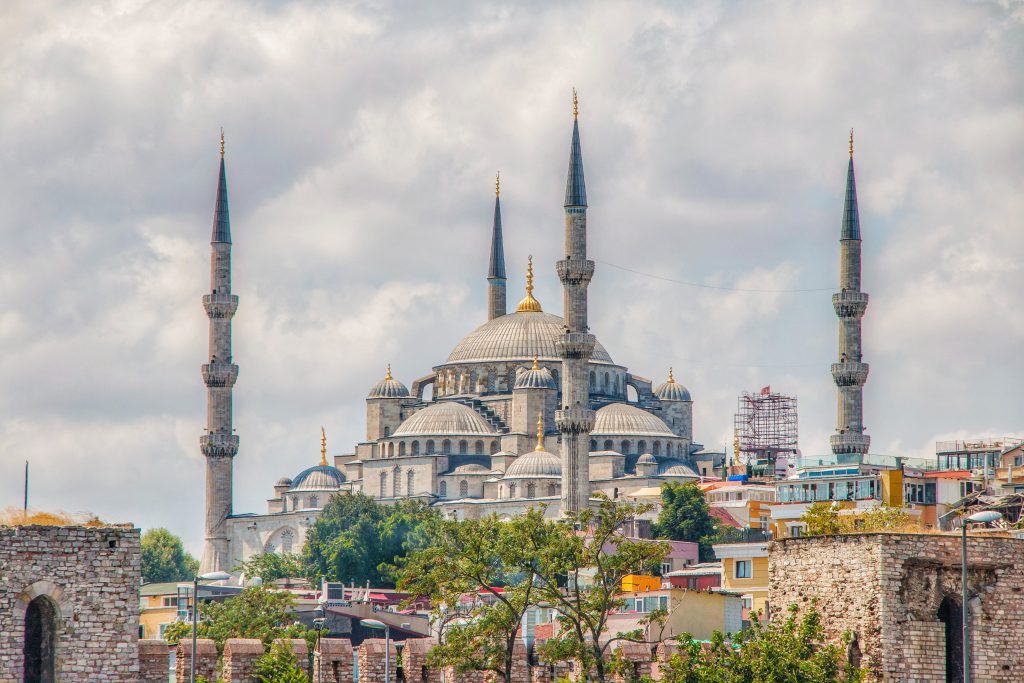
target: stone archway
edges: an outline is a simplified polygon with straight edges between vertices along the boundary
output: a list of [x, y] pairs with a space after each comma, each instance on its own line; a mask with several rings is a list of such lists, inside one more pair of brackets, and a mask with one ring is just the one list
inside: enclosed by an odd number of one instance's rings
[[54, 683], [56, 679], [56, 661], [58, 618], [57, 606], [51, 598], [45, 595], [39, 595], [29, 602], [26, 610], [25, 619], [23, 657], [24, 655], [24, 683]]
[[941, 602], [937, 614], [938, 619], [943, 623], [945, 635], [945, 655], [946, 683], [961, 683], [964, 679], [963, 664], [962, 611], [960, 602], [952, 596], [946, 596]]

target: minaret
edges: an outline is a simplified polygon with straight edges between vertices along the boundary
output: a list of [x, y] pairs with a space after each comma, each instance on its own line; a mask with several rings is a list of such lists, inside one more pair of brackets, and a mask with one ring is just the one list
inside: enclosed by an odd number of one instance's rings
[[208, 401], [206, 434], [200, 438], [201, 451], [207, 460], [205, 542], [201, 564], [201, 573], [220, 571], [231, 572], [233, 567], [228, 546], [227, 519], [232, 513], [232, 477], [233, 459], [239, 449], [239, 438], [234, 434], [232, 414], [232, 392], [238, 373], [238, 366], [232, 363], [231, 338], [231, 321], [238, 304], [238, 297], [231, 293], [231, 240], [224, 151], [223, 131], [220, 140], [220, 167], [211, 243], [212, 250], [211, 293], [202, 298], [209, 320], [209, 362], [201, 367], [202, 375], [207, 388]]
[[558, 352], [562, 360], [562, 409], [556, 411], [555, 420], [561, 436], [562, 478], [561, 498], [562, 514], [583, 510], [589, 506], [590, 491], [589, 470], [589, 435], [594, 426], [595, 416], [590, 404], [589, 363], [595, 344], [595, 337], [588, 332], [587, 289], [594, 272], [594, 262], [586, 258], [586, 231], [587, 205], [578, 121], [578, 99], [573, 90], [573, 126], [565, 201], [565, 258], [556, 263], [556, 269], [563, 286], [565, 333], [557, 343]]
[[863, 432], [863, 389], [869, 370], [868, 364], [862, 362], [861, 320], [866, 310], [869, 296], [861, 291], [861, 236], [855, 182], [853, 155], [853, 132], [851, 128], [849, 142], [849, 159], [845, 201], [840, 240], [840, 291], [833, 295], [833, 305], [839, 320], [839, 362], [832, 365], [832, 374], [838, 389], [837, 432], [831, 438], [831, 447], [834, 455], [853, 454], [862, 455], [868, 452], [871, 438]]
[[506, 315], [506, 279], [500, 206], [500, 174], [497, 174], [495, 182], [495, 203], [488, 277], [488, 321]]

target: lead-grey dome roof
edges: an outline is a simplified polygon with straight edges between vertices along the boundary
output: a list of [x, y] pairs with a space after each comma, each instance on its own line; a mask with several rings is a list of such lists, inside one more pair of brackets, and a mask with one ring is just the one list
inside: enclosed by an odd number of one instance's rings
[[536, 367], [520, 371], [516, 379], [514, 389], [558, 389], [551, 372], [546, 368], [540, 367]]
[[590, 434], [594, 435], [627, 436], [649, 436], [672, 437], [676, 436], [660, 418], [644, 410], [632, 405], [624, 403], [613, 403], [603, 407], [596, 412], [595, 426]]
[[659, 474], [663, 476], [682, 476], [696, 478], [700, 476], [691, 468], [678, 460], [667, 460], [659, 464]]
[[367, 398], [373, 399], [378, 398], [398, 398], [411, 396], [408, 388], [401, 382], [392, 377], [390, 364], [389, 364], [385, 378], [372, 387]]
[[692, 401], [691, 395], [687, 388], [674, 379], [672, 368], [670, 368], [667, 381], [658, 386], [653, 392], [660, 400], [671, 401]]
[[[502, 360], [507, 361], [528, 361], [536, 357], [542, 360], [560, 362], [555, 343], [564, 335], [564, 320], [558, 316], [542, 312], [517, 312], [496, 318], [479, 327], [464, 338], [449, 355], [445, 364]], [[611, 357], [599, 341], [595, 346], [591, 362], [613, 364]]]
[[657, 461], [653, 455], [649, 453], [645, 453], [637, 460], [637, 464], [657, 464]]
[[398, 437], [406, 436], [449, 435], [493, 435], [497, 432], [481, 415], [471, 408], [461, 403], [450, 401], [442, 401], [421, 409], [405, 420], [391, 436]]
[[546, 451], [535, 450], [516, 459], [508, 468], [503, 479], [561, 478], [562, 467], [560, 458], [556, 455]]
[[341, 471], [331, 465], [319, 465], [304, 470], [293, 479], [289, 491], [311, 491], [338, 490], [345, 481], [345, 476]]

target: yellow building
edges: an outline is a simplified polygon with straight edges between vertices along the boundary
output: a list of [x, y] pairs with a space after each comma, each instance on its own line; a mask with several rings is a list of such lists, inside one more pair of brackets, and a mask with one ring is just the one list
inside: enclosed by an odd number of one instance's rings
[[761, 542], [748, 543], [721, 544], [712, 546], [716, 555], [722, 562], [722, 590], [742, 595], [744, 621], [749, 620], [751, 612], [760, 611], [764, 619], [768, 612], [767, 606], [769, 582], [768, 569], [768, 554], [767, 543]]
[[[618, 596], [625, 599], [626, 605], [618, 611], [609, 615], [607, 630], [608, 637], [642, 628], [648, 640], [659, 641], [687, 632], [697, 640], [709, 640], [715, 630], [724, 633], [736, 633], [742, 629], [742, 600], [738, 594], [719, 591], [703, 591], [678, 588], [668, 588], [659, 590], [626, 592]], [[658, 609], [666, 610], [667, 615], [664, 626], [643, 623], [650, 613]]]
[[141, 638], [162, 638], [168, 625], [176, 621], [178, 617], [178, 582], [154, 583], [143, 585], [140, 589], [140, 624], [139, 633]]

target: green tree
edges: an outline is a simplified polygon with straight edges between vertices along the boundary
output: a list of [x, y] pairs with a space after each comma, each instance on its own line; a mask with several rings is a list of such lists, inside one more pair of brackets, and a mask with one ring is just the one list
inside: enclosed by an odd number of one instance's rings
[[827, 502], [818, 502], [812, 504], [802, 516], [801, 521], [805, 523], [804, 535], [812, 536], [821, 535], [833, 535], [841, 533], [841, 526], [837, 507]]
[[[494, 672], [502, 681], [511, 681], [513, 649], [524, 614], [534, 603], [536, 576], [528, 543], [546, 523], [542, 509], [531, 509], [522, 516], [503, 522], [493, 515], [479, 520], [454, 521], [438, 519], [431, 529], [432, 543], [402, 561], [400, 587], [417, 595], [429, 595], [434, 606], [434, 618], [447, 626], [443, 629], [441, 641], [430, 653], [433, 666], [453, 666], [460, 672], [478, 670]], [[463, 600], [467, 597], [479, 595], [485, 598], [465, 607]]]
[[308, 676], [299, 666], [291, 649], [282, 643], [275, 643], [269, 652], [258, 659], [256, 666], [257, 679], [259, 683], [308, 683]]
[[714, 560], [713, 544], [738, 540], [739, 533], [731, 527], [721, 524], [711, 516], [709, 507], [703, 492], [694, 482], [668, 482], [661, 487], [662, 509], [653, 527], [653, 532], [656, 537], [680, 541], [698, 542], [701, 561]]
[[198, 572], [200, 563], [185, 551], [181, 539], [164, 528], [153, 528], [146, 531], [141, 538], [141, 557], [142, 575], [144, 583], [170, 582], [191, 580]]
[[285, 578], [295, 578], [304, 576], [304, 570], [300, 555], [291, 553], [275, 553], [271, 552], [254, 555], [247, 560], [242, 562], [233, 569], [237, 572], [242, 572], [247, 578], [259, 577], [267, 582]]
[[531, 528], [527, 544], [528, 565], [534, 569], [537, 602], [550, 606], [556, 613], [557, 633], [541, 647], [541, 657], [550, 662], [576, 659], [581, 663], [585, 680], [608, 681], [608, 654], [621, 641], [648, 642], [643, 633], [644, 627], [664, 621], [665, 611], [654, 611], [641, 628], [627, 633], [609, 633], [607, 625], [610, 612], [624, 608], [625, 602], [620, 596], [622, 579], [626, 574], [654, 572], [670, 550], [667, 543], [657, 541], [629, 539], [621, 533], [623, 525], [650, 510], [653, 506], [622, 504], [602, 499], [598, 507], [567, 514], [564, 522], [551, 522]]
[[397, 576], [396, 561], [427, 545], [429, 541], [426, 526], [437, 513], [422, 502], [409, 500], [398, 501], [393, 505], [381, 505], [362, 493], [343, 493], [332, 497], [307, 535], [302, 557], [304, 575], [313, 582], [322, 576], [332, 581], [364, 583], [392, 586]]
[[864, 510], [851, 510], [849, 514], [841, 514], [838, 504], [821, 502], [811, 505], [801, 518], [806, 525], [804, 534], [809, 536], [820, 535], [831, 535], [857, 533], [870, 533], [886, 531], [920, 531], [920, 521], [903, 508], [885, 506]]
[[673, 656], [663, 669], [665, 683], [758, 683], [762, 682], [809, 683], [861, 683], [867, 673], [847, 662], [844, 647], [834, 644], [822, 644], [826, 637], [819, 613], [814, 605], [799, 617], [797, 606], [792, 605], [786, 619], [767, 623], [752, 619], [750, 628], [737, 635], [733, 642], [727, 642], [719, 631], [715, 633], [710, 644], [704, 645], [683, 634], [677, 638], [682, 650]]

